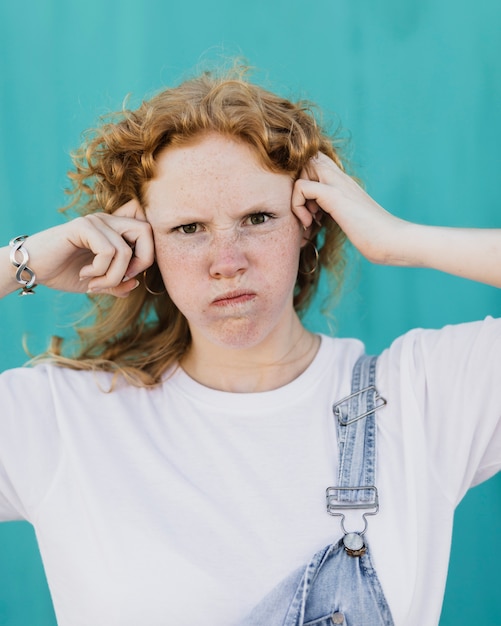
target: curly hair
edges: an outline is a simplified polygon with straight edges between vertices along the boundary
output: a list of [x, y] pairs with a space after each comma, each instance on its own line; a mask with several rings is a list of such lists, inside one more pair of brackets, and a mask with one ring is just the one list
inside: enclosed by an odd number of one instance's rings
[[[75, 170], [70, 172], [72, 201], [65, 210], [74, 207], [81, 215], [99, 211], [112, 213], [133, 197], [142, 203], [148, 182], [155, 176], [157, 155], [168, 146], [179, 146], [204, 133], [217, 132], [245, 142], [253, 148], [263, 166], [271, 172], [285, 173], [296, 179], [312, 157], [321, 150], [342, 167], [342, 163], [333, 141], [317, 122], [312, 105], [305, 101], [293, 102], [249, 82], [244, 67], [227, 72], [207, 72], [161, 92], [143, 103], [135, 110], [124, 110], [105, 119], [100, 127], [88, 132], [84, 143], [73, 155]], [[111, 371], [125, 376], [127, 381], [138, 386], [152, 386], [158, 384], [167, 370], [177, 363], [189, 347], [191, 339], [188, 323], [165, 290], [158, 267], [154, 264], [148, 271], [148, 285], [144, 282], [125, 299], [102, 295], [89, 296], [93, 302], [92, 324], [82, 324], [77, 330], [79, 336], [78, 351], [71, 357], [64, 357], [61, 351], [62, 339], [54, 337], [47, 355], [57, 364], [76, 369]], [[304, 246], [301, 251], [294, 296], [294, 307], [299, 314], [305, 311], [317, 288], [321, 268], [325, 268], [339, 285], [344, 264], [343, 251], [344, 235], [336, 223], [330, 219], [321, 224], [313, 223], [310, 239], [319, 251], [317, 260], [314, 246]], [[311, 271], [317, 264], [319, 271]]]

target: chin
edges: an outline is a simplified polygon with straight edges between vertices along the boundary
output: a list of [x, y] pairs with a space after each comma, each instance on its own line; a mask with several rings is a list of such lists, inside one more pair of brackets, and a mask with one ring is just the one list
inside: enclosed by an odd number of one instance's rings
[[215, 332], [210, 332], [205, 335], [210, 342], [224, 348], [235, 350], [240, 350], [251, 349], [260, 345], [263, 341], [269, 337], [272, 332], [269, 327], [265, 328], [259, 327], [244, 319], [225, 323], [224, 327], [219, 329]]

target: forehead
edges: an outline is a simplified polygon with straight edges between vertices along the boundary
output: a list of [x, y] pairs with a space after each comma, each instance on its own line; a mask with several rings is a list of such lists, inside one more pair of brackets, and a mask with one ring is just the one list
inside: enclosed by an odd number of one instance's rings
[[169, 174], [169, 170], [175, 169], [177, 174], [184, 173], [195, 175], [202, 175], [206, 173], [214, 174], [235, 173], [240, 169], [245, 169], [249, 171], [268, 171], [259, 158], [257, 151], [249, 144], [240, 139], [212, 132], [199, 136], [197, 136], [180, 145], [169, 146], [160, 152], [156, 160], [157, 166], [156, 178]]
[[292, 179], [289, 175], [272, 172], [263, 166], [255, 149], [243, 141], [215, 133], [212, 133], [179, 146], [169, 146], [157, 156], [157, 170], [154, 178], [148, 183], [145, 194], [146, 206], [152, 206], [160, 201], [165, 202], [167, 197], [176, 203], [192, 205], [207, 200], [213, 202], [217, 198], [229, 198], [235, 202], [250, 195], [266, 198], [292, 189]]

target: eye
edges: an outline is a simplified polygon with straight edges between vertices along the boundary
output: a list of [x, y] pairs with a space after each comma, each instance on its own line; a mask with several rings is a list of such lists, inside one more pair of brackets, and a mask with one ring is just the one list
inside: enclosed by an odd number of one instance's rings
[[266, 223], [266, 222], [274, 216], [270, 214], [263, 212], [258, 212], [252, 214], [248, 216], [248, 221], [249, 221], [251, 225], [258, 225]]
[[199, 225], [196, 223], [190, 223], [192, 224], [188, 224], [182, 225], [176, 228], [179, 232], [186, 234], [192, 234], [196, 233], [199, 229]]

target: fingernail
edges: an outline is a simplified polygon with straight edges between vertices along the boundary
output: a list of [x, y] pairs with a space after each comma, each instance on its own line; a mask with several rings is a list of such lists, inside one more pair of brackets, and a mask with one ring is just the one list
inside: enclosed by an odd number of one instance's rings
[[105, 290], [102, 288], [98, 286], [93, 286], [95, 287], [88, 287], [87, 292], [87, 294], [99, 294], [104, 292]]
[[126, 282], [135, 277], [138, 274], [128, 274], [127, 276], [126, 274], [122, 280], [122, 282]]

